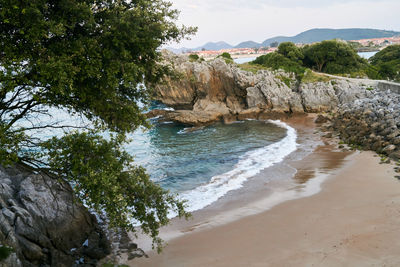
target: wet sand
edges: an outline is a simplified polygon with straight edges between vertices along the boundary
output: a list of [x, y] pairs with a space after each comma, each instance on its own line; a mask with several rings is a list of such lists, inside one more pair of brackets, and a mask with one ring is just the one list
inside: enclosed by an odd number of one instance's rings
[[[394, 176], [393, 165], [379, 164], [379, 159], [371, 152], [356, 152], [352, 154], [338, 150], [335, 144], [326, 143], [320, 146], [311, 154], [300, 160], [292, 160], [289, 164], [297, 169], [294, 179], [299, 190], [314, 180], [323, 178], [322, 191], [311, 196], [286, 201], [262, 212], [218, 225], [208, 225], [208, 227], [197, 227], [195, 220], [177, 228], [181, 235], [168, 241], [168, 244], [161, 255], [151, 252], [148, 259], [135, 259], [129, 262], [130, 266], [336, 266], [400, 266], [400, 183]], [[287, 121], [300, 132], [313, 130], [309, 117]]]

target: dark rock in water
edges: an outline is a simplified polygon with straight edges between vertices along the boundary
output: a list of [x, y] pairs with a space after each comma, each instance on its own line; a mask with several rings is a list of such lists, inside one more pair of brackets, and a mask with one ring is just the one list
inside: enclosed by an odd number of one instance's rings
[[0, 165], [0, 243], [14, 248], [14, 254], [5, 261], [5, 266], [74, 266], [78, 262], [95, 265], [98, 260], [105, 257], [110, 251], [110, 244], [104, 232], [98, 224], [95, 216], [89, 213], [86, 208], [75, 199], [70, 185], [65, 182], [44, 175], [34, 174], [27, 168], [20, 166], [5, 168]]
[[146, 113], [145, 114], [147, 118], [153, 118], [159, 116], [164, 116], [170, 112], [171, 111], [159, 109], [155, 109], [153, 110], [152, 110]]
[[327, 117], [320, 114], [319, 114], [315, 120], [314, 122], [318, 124], [325, 123], [331, 120]]

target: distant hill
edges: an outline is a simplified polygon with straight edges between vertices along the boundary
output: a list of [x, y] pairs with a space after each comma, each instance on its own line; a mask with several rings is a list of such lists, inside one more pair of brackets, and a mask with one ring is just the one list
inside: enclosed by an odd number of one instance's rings
[[235, 46], [234, 48], [256, 48], [261, 47], [261, 44], [253, 41], [245, 41], [247, 42], [243, 42]]
[[217, 50], [235, 48], [256, 48], [268, 46], [275, 41], [279, 43], [284, 42], [304, 43], [304, 44], [334, 39], [353, 40], [376, 38], [392, 37], [400, 34], [400, 32], [372, 29], [353, 28], [343, 29], [336, 29], [316, 28], [303, 32], [291, 37], [279, 36], [267, 39], [261, 43], [262, 44], [252, 41], [246, 41], [234, 46], [222, 41], [218, 42], [209, 42], [202, 46], [195, 48], [182, 48], [178, 49], [170, 48], [166, 48], [176, 53], [181, 53], [188, 50], [195, 51], [199, 51], [203, 49], [210, 50]]
[[221, 41], [219, 42], [209, 42], [202, 46], [193, 49], [191, 49], [196, 51], [201, 50], [204, 48], [206, 50], [215, 50], [228, 49], [233, 48], [233, 46], [225, 42]]
[[312, 29], [301, 33], [295, 36], [291, 37], [280, 36], [276, 37], [270, 38], [262, 42], [262, 46], [269, 46], [271, 43], [276, 42], [280, 43], [282, 42], [307, 43], [319, 42], [319, 41], [335, 39], [352, 40], [366, 39], [373, 38], [377, 38], [392, 37], [400, 34], [400, 32], [372, 29], [350, 28], [348, 29]]

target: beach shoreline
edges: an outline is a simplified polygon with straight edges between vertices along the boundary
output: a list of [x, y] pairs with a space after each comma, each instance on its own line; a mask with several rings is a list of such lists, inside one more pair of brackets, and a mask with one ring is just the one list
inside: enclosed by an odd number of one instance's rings
[[[162, 254], [158, 255], [153, 252], [148, 253], [149, 259], [135, 259], [127, 263], [131, 266], [240, 266], [244, 265], [257, 266], [296, 266], [310, 266], [312, 262], [318, 264], [322, 254], [325, 261], [333, 266], [340, 265], [347, 262], [347, 255], [341, 260], [330, 257], [328, 252], [323, 252], [327, 245], [334, 241], [338, 238], [324, 238], [328, 234], [343, 233], [343, 229], [336, 229], [330, 233], [321, 233], [323, 229], [331, 227], [335, 228], [334, 222], [327, 221], [330, 215], [334, 220], [338, 216], [335, 212], [345, 212], [350, 221], [359, 220], [361, 224], [365, 218], [359, 215], [354, 218], [354, 206], [344, 198], [339, 196], [351, 190], [357, 192], [357, 182], [364, 176], [369, 178], [368, 184], [362, 184], [369, 190], [373, 188], [381, 188], [386, 195], [379, 192], [371, 196], [374, 201], [382, 200], [389, 201], [389, 196], [396, 194], [396, 188], [400, 193], [400, 185], [394, 177], [393, 166], [379, 164], [379, 159], [371, 152], [353, 153], [338, 149], [336, 140], [323, 138], [321, 133], [315, 133], [314, 117], [312, 116], [293, 118], [284, 121], [297, 130], [300, 137], [307, 138], [315, 137], [321, 141], [313, 152], [300, 159], [289, 159], [284, 163], [296, 168], [294, 179], [300, 191], [304, 186], [314, 183], [315, 188], [306, 194], [280, 199], [275, 203], [251, 200], [245, 201], [244, 207], [231, 207], [236, 214], [230, 214], [223, 210], [225, 206], [217, 205], [215, 209], [201, 211], [194, 214], [197, 218], [188, 222], [173, 221], [168, 231], [162, 231], [161, 235], [168, 243]], [[354, 204], [364, 205], [369, 199], [362, 195], [354, 199]], [[317, 222], [314, 228], [309, 229], [309, 218], [317, 217], [323, 224]], [[342, 208], [329, 209], [331, 201], [337, 201], [337, 206]], [[365, 167], [360, 169], [358, 174], [354, 174], [355, 170], [361, 166], [364, 162], [368, 162]], [[376, 208], [371, 214], [378, 214], [380, 204], [375, 202]], [[308, 238], [313, 237], [311, 242], [298, 232], [303, 231]], [[347, 181], [348, 173], [353, 173], [352, 179]], [[323, 247], [318, 245], [321, 240], [325, 242]], [[345, 186], [346, 192], [337, 189]], [[310, 253], [317, 250], [321, 253]], [[324, 216], [330, 210], [329, 216]], [[364, 260], [356, 263], [366, 263]], [[246, 214], [250, 210], [255, 212]], [[332, 194], [337, 195], [337, 200]], [[396, 252], [400, 251], [399, 245]], [[260, 209], [254, 211], [255, 207]], [[292, 230], [296, 232], [291, 235]]]

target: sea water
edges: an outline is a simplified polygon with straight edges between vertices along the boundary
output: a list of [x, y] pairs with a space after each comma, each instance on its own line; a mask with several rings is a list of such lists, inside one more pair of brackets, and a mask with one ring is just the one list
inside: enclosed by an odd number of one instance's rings
[[[293, 128], [279, 121], [258, 121], [252, 120], [240, 121], [229, 124], [217, 123], [209, 126], [193, 128], [171, 122], [165, 122], [157, 118], [149, 120], [153, 126], [149, 129], [140, 128], [128, 136], [131, 141], [125, 145], [124, 149], [134, 157], [134, 163], [144, 167], [152, 180], [163, 188], [177, 194], [179, 198], [187, 200], [187, 211], [193, 211], [201, 209], [213, 203], [231, 191], [241, 188], [243, 184], [261, 171], [279, 162], [296, 149], [296, 133]], [[56, 121], [61, 125], [70, 125], [83, 126], [91, 123], [83, 118], [70, 115], [67, 111], [52, 109], [49, 117], [38, 119], [40, 121]], [[64, 130], [59, 129], [44, 129], [30, 133], [44, 140], [54, 136], [63, 136]], [[170, 109], [163, 105], [153, 103], [152, 108]], [[20, 126], [29, 126], [27, 122], [22, 122]]]
[[285, 156], [296, 150], [296, 133], [294, 129], [279, 121], [242, 121], [230, 124], [217, 123], [208, 127], [191, 128], [171, 122], [160, 122], [156, 119], [152, 121], [153, 127], [148, 130], [139, 129], [130, 136], [133, 141], [125, 147], [129, 153], [135, 156], [135, 163], [145, 167], [152, 180], [165, 189], [178, 194], [181, 199], [187, 200], [187, 211], [193, 211], [201, 209], [213, 203], [230, 191], [241, 188], [243, 184], [264, 169], [283, 160]]

